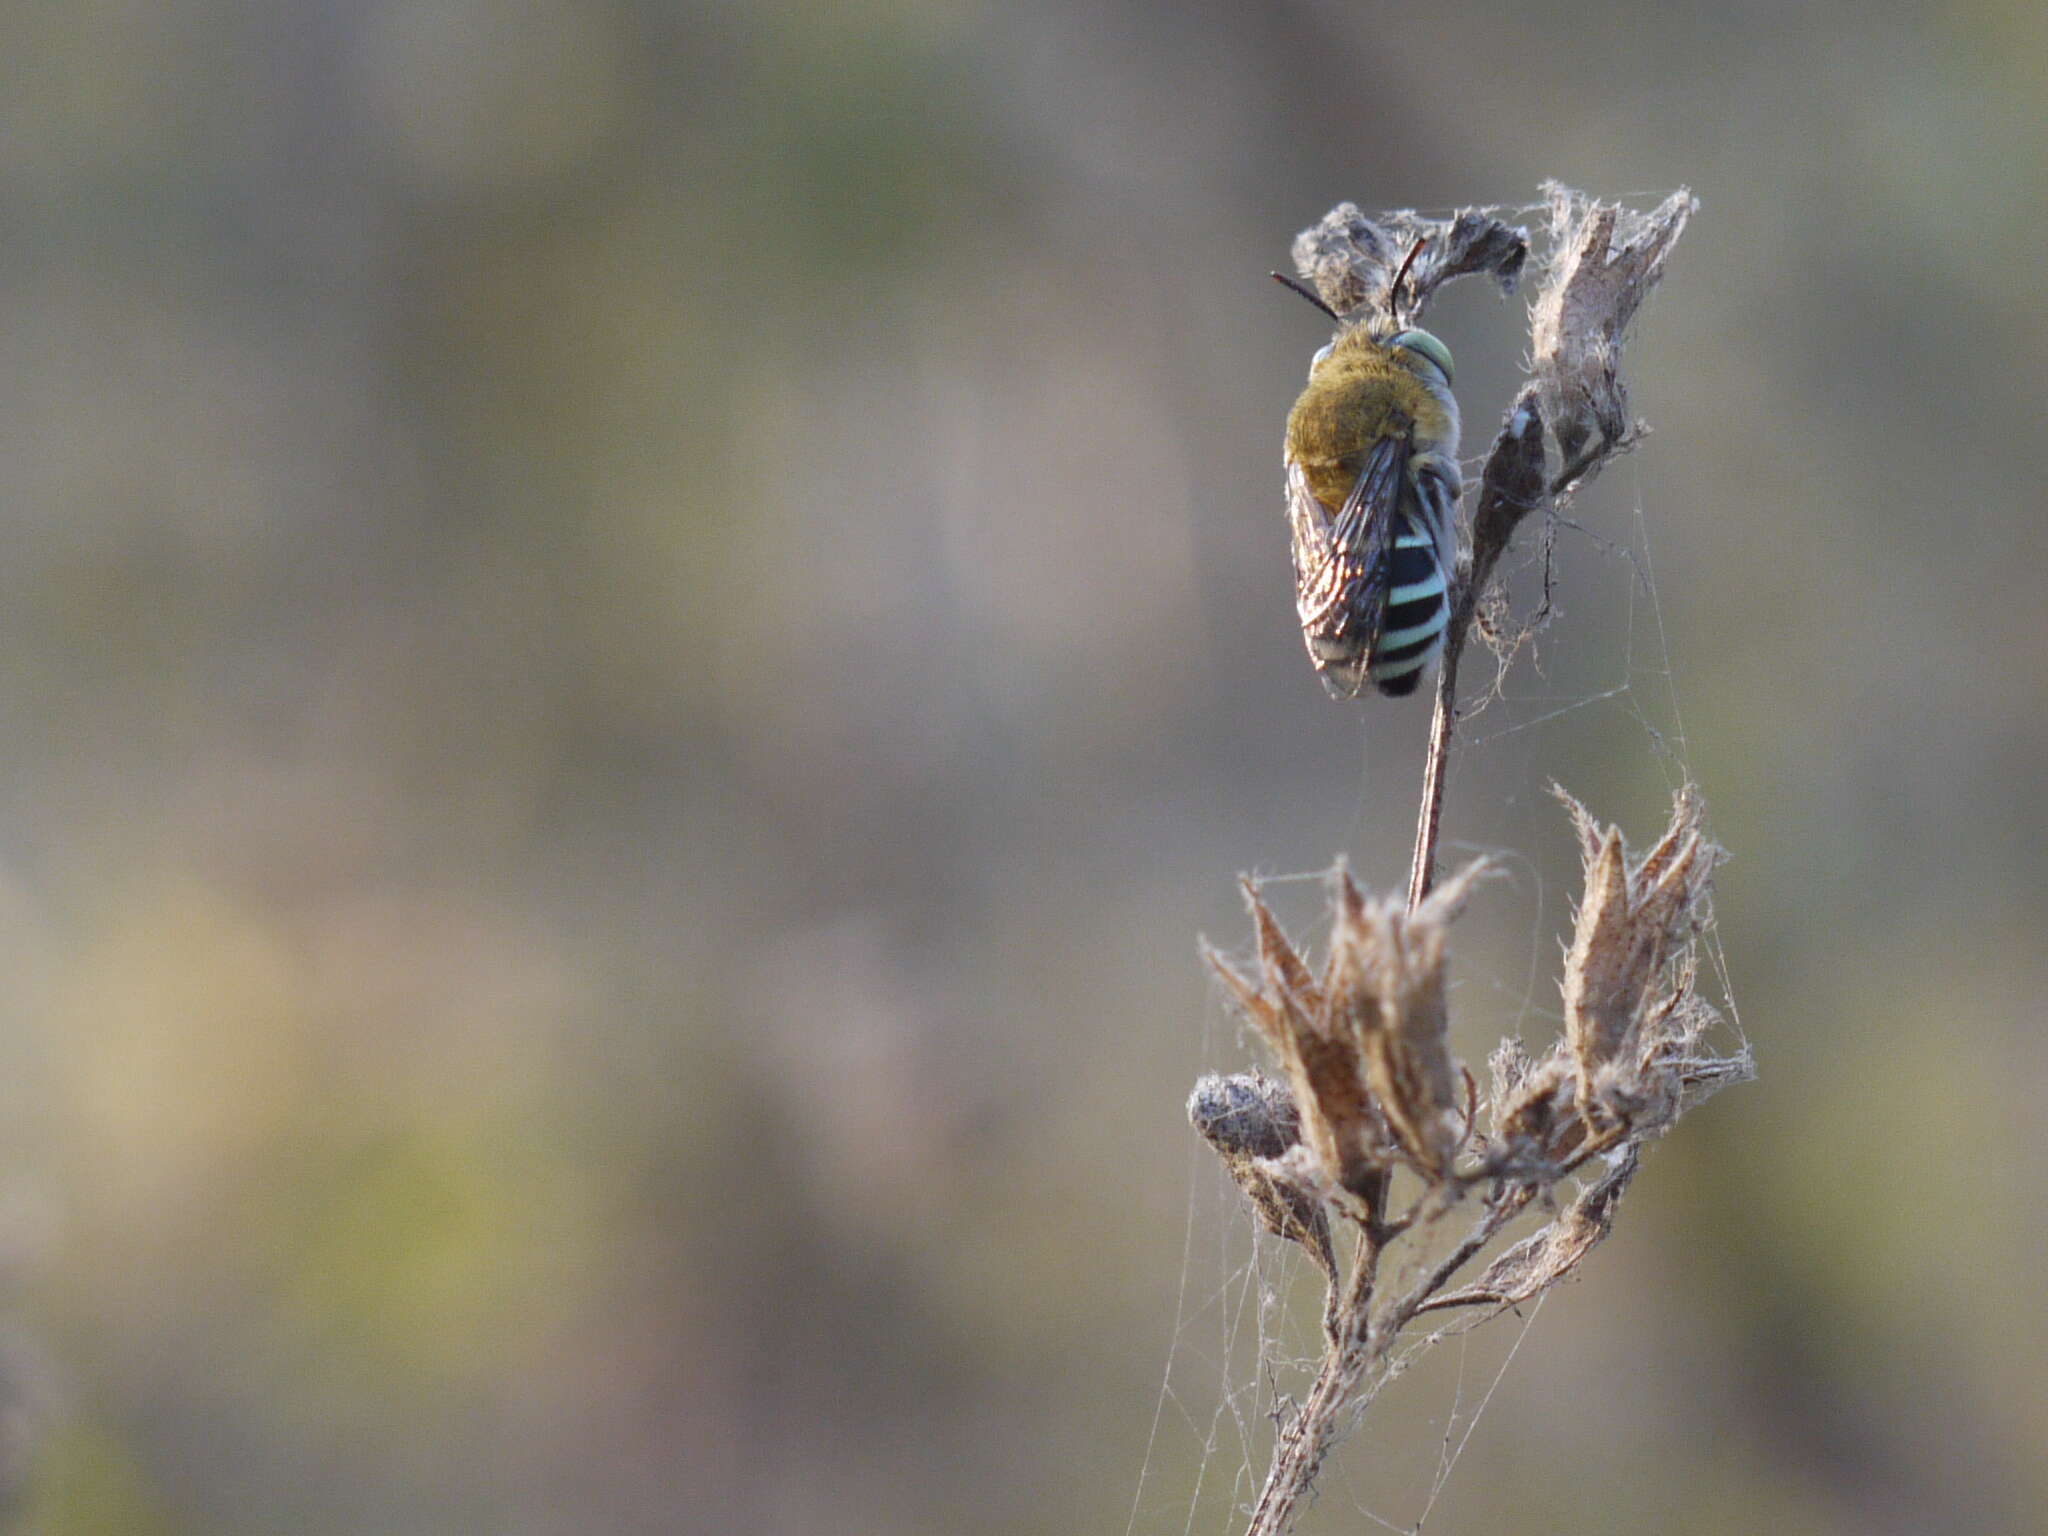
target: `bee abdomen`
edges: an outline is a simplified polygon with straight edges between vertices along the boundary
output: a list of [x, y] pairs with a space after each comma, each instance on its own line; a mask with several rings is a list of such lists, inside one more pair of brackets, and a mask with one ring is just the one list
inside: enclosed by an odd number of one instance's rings
[[1390, 561], [1386, 605], [1372, 645], [1368, 676], [1383, 695], [1404, 696], [1415, 691], [1423, 672], [1440, 647], [1448, 619], [1448, 583], [1434, 538], [1405, 512], [1399, 516]]

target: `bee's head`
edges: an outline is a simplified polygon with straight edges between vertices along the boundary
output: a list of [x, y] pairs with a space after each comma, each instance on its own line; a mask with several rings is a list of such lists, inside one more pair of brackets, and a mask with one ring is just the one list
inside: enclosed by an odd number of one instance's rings
[[1453, 359], [1449, 348], [1436, 336], [1418, 328], [1408, 328], [1396, 332], [1385, 343], [1411, 370], [1427, 375], [1433, 372], [1447, 388], [1453, 381]]

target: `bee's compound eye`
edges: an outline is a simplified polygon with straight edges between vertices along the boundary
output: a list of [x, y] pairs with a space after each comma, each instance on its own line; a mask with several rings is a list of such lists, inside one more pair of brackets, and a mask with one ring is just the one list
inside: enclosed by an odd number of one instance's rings
[[1418, 329], [1409, 329], [1398, 333], [1389, 341], [1391, 347], [1409, 351], [1427, 360], [1441, 372], [1446, 383], [1451, 381], [1453, 374], [1453, 360], [1449, 348], [1431, 333]]

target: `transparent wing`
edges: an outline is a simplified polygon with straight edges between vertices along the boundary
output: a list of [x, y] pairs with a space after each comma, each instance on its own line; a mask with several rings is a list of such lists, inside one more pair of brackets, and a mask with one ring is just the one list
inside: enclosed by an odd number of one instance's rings
[[1377, 440], [1344, 503], [1334, 514], [1315, 497], [1299, 464], [1288, 464], [1288, 499], [1296, 579], [1297, 610], [1307, 648], [1328, 690], [1339, 697], [1354, 697], [1365, 688], [1368, 656], [1385, 611], [1397, 508], [1410, 454], [1405, 436]]

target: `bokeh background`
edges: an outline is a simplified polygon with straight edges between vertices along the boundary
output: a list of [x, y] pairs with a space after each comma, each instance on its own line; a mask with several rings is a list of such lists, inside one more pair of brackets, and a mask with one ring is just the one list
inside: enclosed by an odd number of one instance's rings
[[[1630, 352], [1635, 405], [1658, 429], [1556, 532], [1554, 619], [1466, 735], [1447, 833], [1512, 863], [1460, 929], [1459, 1044], [1549, 1032], [1574, 863], [1551, 777], [1643, 835], [1690, 772], [1734, 854], [1718, 901], [1729, 980], [1763, 1080], [1715, 1101], [1660, 1147], [1584, 1280], [1400, 1385], [1338, 1462], [1310, 1530], [1428, 1522], [1441, 1532], [2020, 1532], [2048, 1522], [2048, 1339], [2038, 1300], [2048, 1206], [2045, 526], [2035, 447], [2048, 378], [2042, 211], [2048, 12], [2028, 3], [1571, 5], [654, 4], [654, 0], [75, 0], [0, 18], [0, 953], [0, 1473], [16, 1530], [81, 1533], [1224, 1532], [1259, 1458], [1261, 1371], [1311, 1347], [1313, 1287], [1248, 1231], [1181, 1116], [1192, 1078], [1248, 1056], [1196, 965], [1196, 935], [1243, 944], [1235, 873], [1403, 875], [1424, 710], [1326, 702], [1293, 629], [1277, 468], [1280, 423], [1325, 324], [1262, 275], [1329, 205], [1531, 204], [1544, 176], [1645, 202], [1686, 183], [1704, 200]], [[1440, 301], [1476, 452], [1510, 395], [1522, 307], [1467, 283]], [[1449, 1479], [1437, 1463], [1507, 1363]], [[1313, 938], [1314, 882], [1274, 887]]]

